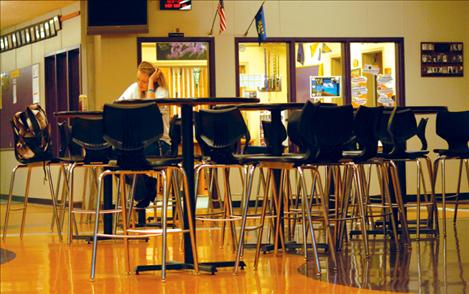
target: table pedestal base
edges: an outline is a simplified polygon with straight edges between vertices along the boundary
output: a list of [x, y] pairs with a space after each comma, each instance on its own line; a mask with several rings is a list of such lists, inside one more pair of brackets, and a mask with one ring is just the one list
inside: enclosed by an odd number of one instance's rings
[[[204, 262], [199, 264], [199, 270], [202, 271], [211, 273], [213, 276], [217, 271], [217, 267], [233, 267], [235, 263], [234, 261], [228, 261], [224, 262]], [[190, 270], [194, 269], [194, 265], [192, 264], [185, 263], [169, 262], [166, 266], [166, 270]], [[138, 275], [140, 272], [161, 270], [162, 266], [160, 265], [140, 265], [135, 267], [135, 273]], [[239, 265], [242, 270], [247, 265], [241, 260]]]

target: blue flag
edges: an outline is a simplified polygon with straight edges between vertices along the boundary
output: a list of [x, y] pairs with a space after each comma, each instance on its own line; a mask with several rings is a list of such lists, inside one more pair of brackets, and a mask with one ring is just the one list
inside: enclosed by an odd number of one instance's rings
[[261, 6], [255, 17], [256, 27], [256, 28], [258, 35], [259, 44], [264, 41], [265, 41], [267, 37], [266, 32], [266, 28], [264, 14], [263, 6]]

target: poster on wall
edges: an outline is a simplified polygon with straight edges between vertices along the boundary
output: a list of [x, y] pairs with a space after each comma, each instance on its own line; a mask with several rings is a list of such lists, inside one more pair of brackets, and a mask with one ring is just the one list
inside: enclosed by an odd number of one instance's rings
[[463, 42], [421, 42], [421, 77], [463, 77], [464, 72], [463, 63]]
[[353, 76], [351, 80], [352, 96], [352, 104], [355, 106], [366, 105], [368, 98], [367, 78], [364, 76]]
[[340, 88], [341, 80], [340, 76], [310, 76], [310, 98], [335, 98], [340, 97], [341, 90]]
[[377, 83], [377, 91], [378, 97], [377, 101], [382, 104], [390, 107], [394, 106], [395, 101], [393, 100], [394, 94], [393, 83], [393, 79], [392, 75], [388, 74], [379, 74], [376, 79]]
[[39, 92], [40, 94], [39, 81], [39, 64], [34, 64], [32, 67], [32, 91], [33, 103], [40, 103], [40, 97]]
[[163, 43], [157, 43], [157, 49], [156, 56], [157, 60], [208, 60], [208, 48], [207, 43], [201, 42], [165, 42]]

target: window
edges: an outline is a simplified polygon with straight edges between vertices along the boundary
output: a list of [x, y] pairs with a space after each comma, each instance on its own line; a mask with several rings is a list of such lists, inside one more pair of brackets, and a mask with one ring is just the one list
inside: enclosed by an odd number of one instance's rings
[[394, 106], [395, 102], [398, 101], [397, 80], [399, 77], [397, 74], [398, 64], [396, 61], [396, 44], [392, 42], [372, 43], [362, 43], [354, 42], [350, 44], [350, 61], [351, 99], [352, 103], [356, 108], [360, 105], [373, 106]]
[[310, 100], [331, 103], [335, 103], [339, 105], [343, 104], [344, 98], [343, 81], [344, 83], [342, 55], [342, 43], [336, 42], [295, 42], [296, 62], [295, 61], [296, 86], [296, 102], [303, 102]]
[[[285, 42], [268, 42], [259, 44], [256, 39], [245, 42], [240, 42], [236, 41], [238, 53], [238, 96], [252, 98], [259, 98], [261, 103], [285, 103], [290, 101], [289, 76], [289, 45]], [[264, 145], [262, 125], [262, 121], [270, 121], [270, 111], [264, 111], [256, 112], [247, 110], [244, 114], [250, 133], [253, 145]]]
[[[137, 38], [138, 49], [138, 64], [142, 61], [147, 61], [160, 68], [165, 76], [170, 98], [190, 98], [215, 97], [214, 71], [213, 64], [214, 53], [213, 38]], [[176, 113], [180, 109], [174, 105], [171, 110], [171, 114]]]

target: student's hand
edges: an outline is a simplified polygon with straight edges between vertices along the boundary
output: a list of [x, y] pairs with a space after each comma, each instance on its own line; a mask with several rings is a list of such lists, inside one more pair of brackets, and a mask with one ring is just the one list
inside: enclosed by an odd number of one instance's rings
[[149, 77], [149, 83], [155, 84], [153, 83], [157, 82], [160, 77], [160, 76], [162, 73], [160, 69], [158, 68], [157, 67], [153, 74]]

